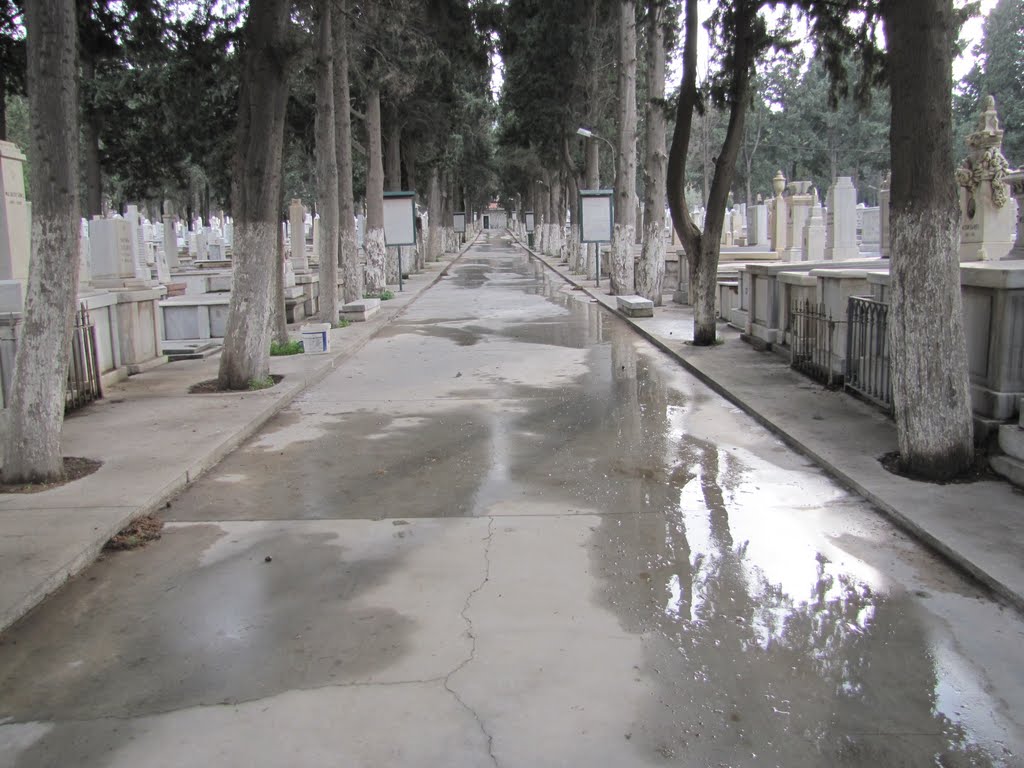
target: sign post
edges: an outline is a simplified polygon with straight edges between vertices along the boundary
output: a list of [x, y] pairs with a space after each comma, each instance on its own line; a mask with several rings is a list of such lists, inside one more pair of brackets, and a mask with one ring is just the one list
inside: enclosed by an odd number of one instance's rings
[[528, 239], [528, 246], [532, 248], [534, 244], [534, 238], [535, 218], [534, 211], [527, 211], [524, 213], [525, 229]]
[[453, 230], [460, 235], [460, 244], [465, 243], [466, 221], [466, 212], [455, 212], [453, 215]]
[[592, 243], [597, 244], [596, 253], [596, 285], [600, 286], [601, 266], [600, 244], [611, 243], [612, 238], [613, 206], [613, 190], [579, 190], [580, 228], [580, 244]]
[[416, 232], [415, 191], [393, 191], [384, 193], [384, 222], [385, 242], [387, 247], [394, 247], [398, 248], [399, 285], [400, 291], [404, 291], [402, 258], [401, 251], [401, 246], [416, 246]]

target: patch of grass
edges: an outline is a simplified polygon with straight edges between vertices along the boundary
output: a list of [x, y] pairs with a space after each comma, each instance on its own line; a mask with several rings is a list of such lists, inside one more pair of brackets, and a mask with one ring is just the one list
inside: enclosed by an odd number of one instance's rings
[[227, 388], [221, 387], [218, 379], [210, 379], [199, 382], [190, 386], [188, 390], [189, 394], [216, 394], [249, 391], [256, 391], [272, 387], [284, 379], [283, 375], [274, 374], [264, 379], [250, 381], [248, 386], [244, 389], [240, 390], [234, 390]]
[[384, 289], [377, 293], [368, 293], [364, 294], [364, 298], [370, 299], [371, 298], [377, 298], [383, 301], [390, 300], [394, 298], [394, 293], [388, 289]]
[[339, 321], [331, 326], [334, 328], [345, 328], [351, 325], [351, 321], [347, 318], [340, 318]]
[[249, 381], [248, 388], [249, 391], [257, 391], [270, 388], [274, 386], [276, 383], [271, 375], [261, 379], [253, 379]]
[[289, 340], [286, 344], [281, 344], [276, 341], [271, 341], [270, 356], [287, 356], [304, 353], [304, 347], [301, 340]]

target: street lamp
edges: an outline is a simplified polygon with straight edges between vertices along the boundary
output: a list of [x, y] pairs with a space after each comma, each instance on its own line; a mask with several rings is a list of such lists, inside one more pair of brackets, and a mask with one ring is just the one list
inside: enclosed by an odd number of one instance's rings
[[579, 127], [576, 132], [579, 136], [590, 139], [597, 139], [606, 143], [614, 154], [616, 150], [613, 144], [608, 140], [583, 127]]

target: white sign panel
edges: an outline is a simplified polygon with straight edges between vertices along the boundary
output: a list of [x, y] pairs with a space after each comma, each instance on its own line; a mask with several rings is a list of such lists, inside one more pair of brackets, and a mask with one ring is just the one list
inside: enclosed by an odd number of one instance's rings
[[534, 212], [528, 210], [525, 214], [525, 229], [527, 233], [534, 233], [535, 223]]
[[456, 233], [465, 233], [466, 229], [466, 214], [463, 212], [453, 213], [453, 228]]
[[589, 191], [580, 190], [580, 243], [610, 243], [612, 239], [612, 191], [599, 190]]
[[416, 244], [415, 229], [415, 192], [410, 192], [385, 193], [384, 200], [384, 227], [386, 246], [412, 246]]

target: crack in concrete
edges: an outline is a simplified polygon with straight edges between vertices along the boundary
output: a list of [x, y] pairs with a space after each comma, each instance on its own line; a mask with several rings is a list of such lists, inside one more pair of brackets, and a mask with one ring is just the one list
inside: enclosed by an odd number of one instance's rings
[[466, 632], [470, 640], [470, 654], [450, 672], [444, 678], [444, 687], [453, 697], [475, 720], [481, 732], [487, 740], [488, 753], [494, 765], [498, 767], [499, 763], [493, 749], [494, 737], [487, 729], [483, 720], [477, 712], [463, 700], [450, 684], [450, 679], [476, 658], [476, 637], [474, 633], [472, 621], [467, 614], [472, 600], [489, 582], [491, 565], [490, 556], [490, 548], [493, 540], [494, 528], [494, 518], [489, 516], [487, 536], [485, 538], [484, 558], [485, 562], [484, 576], [482, 580], [468, 595], [460, 612], [460, 616], [466, 624]]

